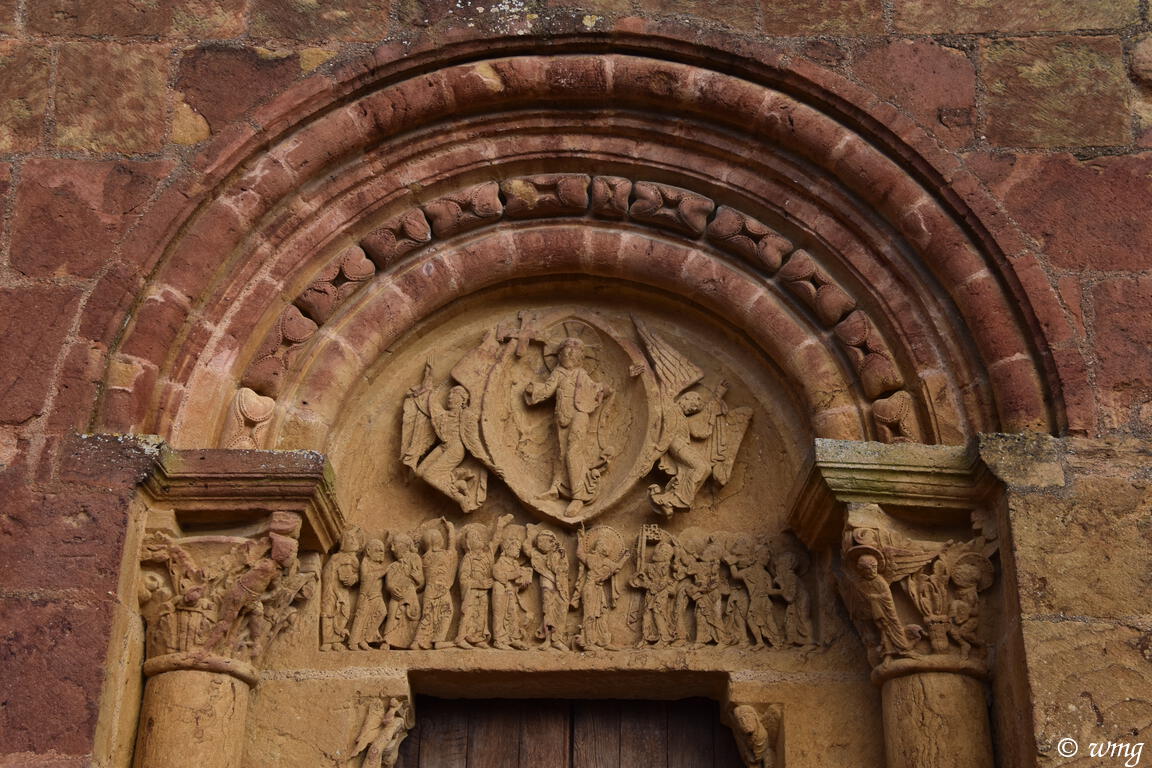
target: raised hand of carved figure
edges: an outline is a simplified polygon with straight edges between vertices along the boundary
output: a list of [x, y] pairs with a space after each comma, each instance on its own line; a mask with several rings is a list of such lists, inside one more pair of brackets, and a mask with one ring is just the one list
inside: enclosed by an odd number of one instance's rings
[[442, 517], [420, 527], [424, 550], [423, 563], [425, 584], [422, 612], [413, 647], [422, 650], [449, 647], [448, 633], [454, 612], [451, 591], [456, 578], [459, 559], [455, 526]]
[[531, 382], [524, 389], [525, 403], [535, 405], [550, 399], [554, 401], [554, 421], [560, 448], [561, 461], [548, 494], [569, 500], [565, 513], [568, 517], [575, 517], [585, 505], [592, 502], [597, 496], [604, 457], [598, 439], [598, 426], [594, 416], [612, 392], [611, 387], [594, 379], [585, 366], [585, 359], [590, 351], [589, 343], [578, 335], [568, 335], [555, 346], [556, 363], [544, 379]]
[[722, 381], [712, 393], [698, 386], [703, 378], [703, 371], [637, 318], [633, 319], [660, 385], [661, 423], [659, 437], [649, 449], [649, 463], [654, 462], [670, 478], [663, 487], [656, 483], [649, 487], [649, 498], [655, 510], [666, 516], [691, 509], [702, 486], [711, 476], [720, 487], [727, 483], [752, 415], [750, 407], [729, 409], [723, 399], [727, 392], [727, 382]]

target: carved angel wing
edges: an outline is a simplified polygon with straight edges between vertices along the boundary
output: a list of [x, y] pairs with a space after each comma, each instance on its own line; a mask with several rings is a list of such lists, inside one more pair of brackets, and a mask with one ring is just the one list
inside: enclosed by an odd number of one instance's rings
[[402, 412], [402, 463], [415, 470], [420, 461], [434, 445], [437, 440], [431, 416], [431, 398], [434, 388], [431, 383], [431, 365], [426, 363], [423, 381], [420, 385], [409, 390], [405, 397]]
[[481, 437], [480, 420], [480, 412], [478, 407], [471, 406], [463, 410], [461, 418], [461, 437], [465, 447], [471, 454], [484, 463], [490, 465], [494, 464]]
[[382, 702], [373, 700], [369, 705], [363, 724], [352, 751], [353, 756], [358, 754], [368, 747], [379, 734], [383, 724], [385, 708]]
[[686, 389], [702, 380], [704, 372], [677, 350], [652, 331], [638, 318], [633, 317], [634, 324], [642, 340], [662, 389], [668, 397], [675, 398]]

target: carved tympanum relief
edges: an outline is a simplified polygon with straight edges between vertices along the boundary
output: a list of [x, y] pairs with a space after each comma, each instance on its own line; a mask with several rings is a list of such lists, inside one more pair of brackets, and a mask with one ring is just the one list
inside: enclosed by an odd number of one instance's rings
[[617, 528], [601, 525], [571, 533], [543, 524], [519, 524], [508, 513], [487, 524], [471, 522], [458, 531], [452, 521], [433, 519], [414, 532], [390, 532], [366, 542], [360, 528], [345, 529], [340, 550], [325, 565], [321, 616], [322, 650], [485, 648], [579, 650], [721, 646], [752, 648], [815, 647], [806, 552], [788, 537], [772, 543], [746, 534], [688, 528], [675, 535], [653, 524], [642, 525], [634, 537], [625, 538]]
[[995, 569], [991, 559], [999, 548], [995, 535], [979, 521], [977, 535], [965, 541], [919, 541], [891, 528], [877, 504], [860, 504], [851, 513], [843, 535], [840, 589], [879, 676], [901, 665], [926, 669], [985, 668], [986, 661], [980, 632], [982, 594], [993, 585]]
[[486, 500], [489, 470], [497, 475], [522, 502], [545, 518], [570, 522], [586, 521], [619, 502], [626, 491], [657, 465], [665, 479], [648, 487], [652, 508], [664, 516], [690, 511], [701, 487], [709, 480], [722, 487], [728, 480], [753, 413], [749, 407], [730, 408], [725, 401], [727, 381], [706, 381], [705, 373], [676, 347], [637, 318], [632, 318], [633, 335], [626, 335], [599, 315], [576, 312], [522, 312], [514, 322], [490, 328], [476, 347], [451, 365], [446, 381], [435, 383], [433, 363], [426, 364], [421, 381], [404, 398], [401, 459], [415, 474], [472, 513]]

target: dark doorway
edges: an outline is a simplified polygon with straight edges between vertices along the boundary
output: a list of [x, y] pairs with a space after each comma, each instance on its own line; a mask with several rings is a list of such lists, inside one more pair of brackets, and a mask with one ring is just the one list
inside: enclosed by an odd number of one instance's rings
[[700, 698], [666, 702], [622, 700], [456, 700], [416, 697], [417, 724], [402, 746], [399, 768], [679, 768], [743, 768], [731, 732], [720, 720], [718, 703]]

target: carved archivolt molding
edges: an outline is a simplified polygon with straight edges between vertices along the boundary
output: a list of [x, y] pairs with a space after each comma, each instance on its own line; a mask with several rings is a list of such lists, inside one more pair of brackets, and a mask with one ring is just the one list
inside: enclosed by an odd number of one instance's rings
[[265, 403], [280, 394], [294, 361], [344, 303], [369, 282], [377, 270], [384, 272], [418, 249], [442, 239], [505, 220], [585, 216], [628, 221], [667, 230], [725, 251], [797, 299], [828, 330], [852, 363], [863, 395], [870, 401], [876, 436], [883, 442], [918, 441], [923, 437], [917, 429], [913, 402], [886, 342], [856, 300], [818, 264], [813, 255], [756, 219], [691, 191], [658, 183], [580, 174], [551, 174], [479, 184], [399, 215], [341, 252], [282, 313], [244, 374], [224, 439], [226, 445], [250, 443], [259, 426], [240, 405]]
[[[359, 69], [328, 93], [302, 96], [298, 123], [268, 111], [262, 136], [214, 147], [197, 181], [175, 185], [131, 243], [142, 264], [159, 258], [152, 285], [140, 299], [111, 367], [97, 423], [112, 429], [178, 434], [194, 443], [243, 436], [243, 423], [222, 434], [224, 405], [241, 377], [262, 397], [312, 338], [327, 336], [330, 323], [404, 253], [422, 246], [421, 263], [447, 257], [448, 240], [463, 244], [494, 223], [494, 243], [527, 225], [583, 216], [603, 232], [614, 222], [734, 256], [811, 320], [810, 339], [830, 342], [849, 363], [868, 426], [858, 430], [817, 427], [822, 436], [958, 442], [981, 429], [1059, 429], [1062, 406], [1046, 384], [1044, 343], [1004, 254], [1010, 253], [1018, 269], [1029, 262], [972, 177], [921, 139], [902, 120], [826, 72], [748, 60], [739, 77], [645, 55], [581, 54], [571, 40], [564, 55], [498, 57], [434, 68], [428, 58]], [[427, 307], [396, 301], [396, 322], [414, 322], [481, 278], [462, 272], [425, 286], [438, 298]], [[739, 313], [743, 296], [714, 296], [713, 286], [681, 278], [679, 292], [714, 302], [723, 314]], [[629, 260], [627, 279], [676, 280]], [[518, 260], [524, 274], [548, 274], [547, 256]], [[246, 342], [255, 324], [266, 341]], [[502, 280], [519, 276], [485, 265]], [[586, 186], [578, 172], [594, 168]], [[661, 45], [637, 40], [638, 50]], [[275, 416], [266, 434], [278, 434]]]

